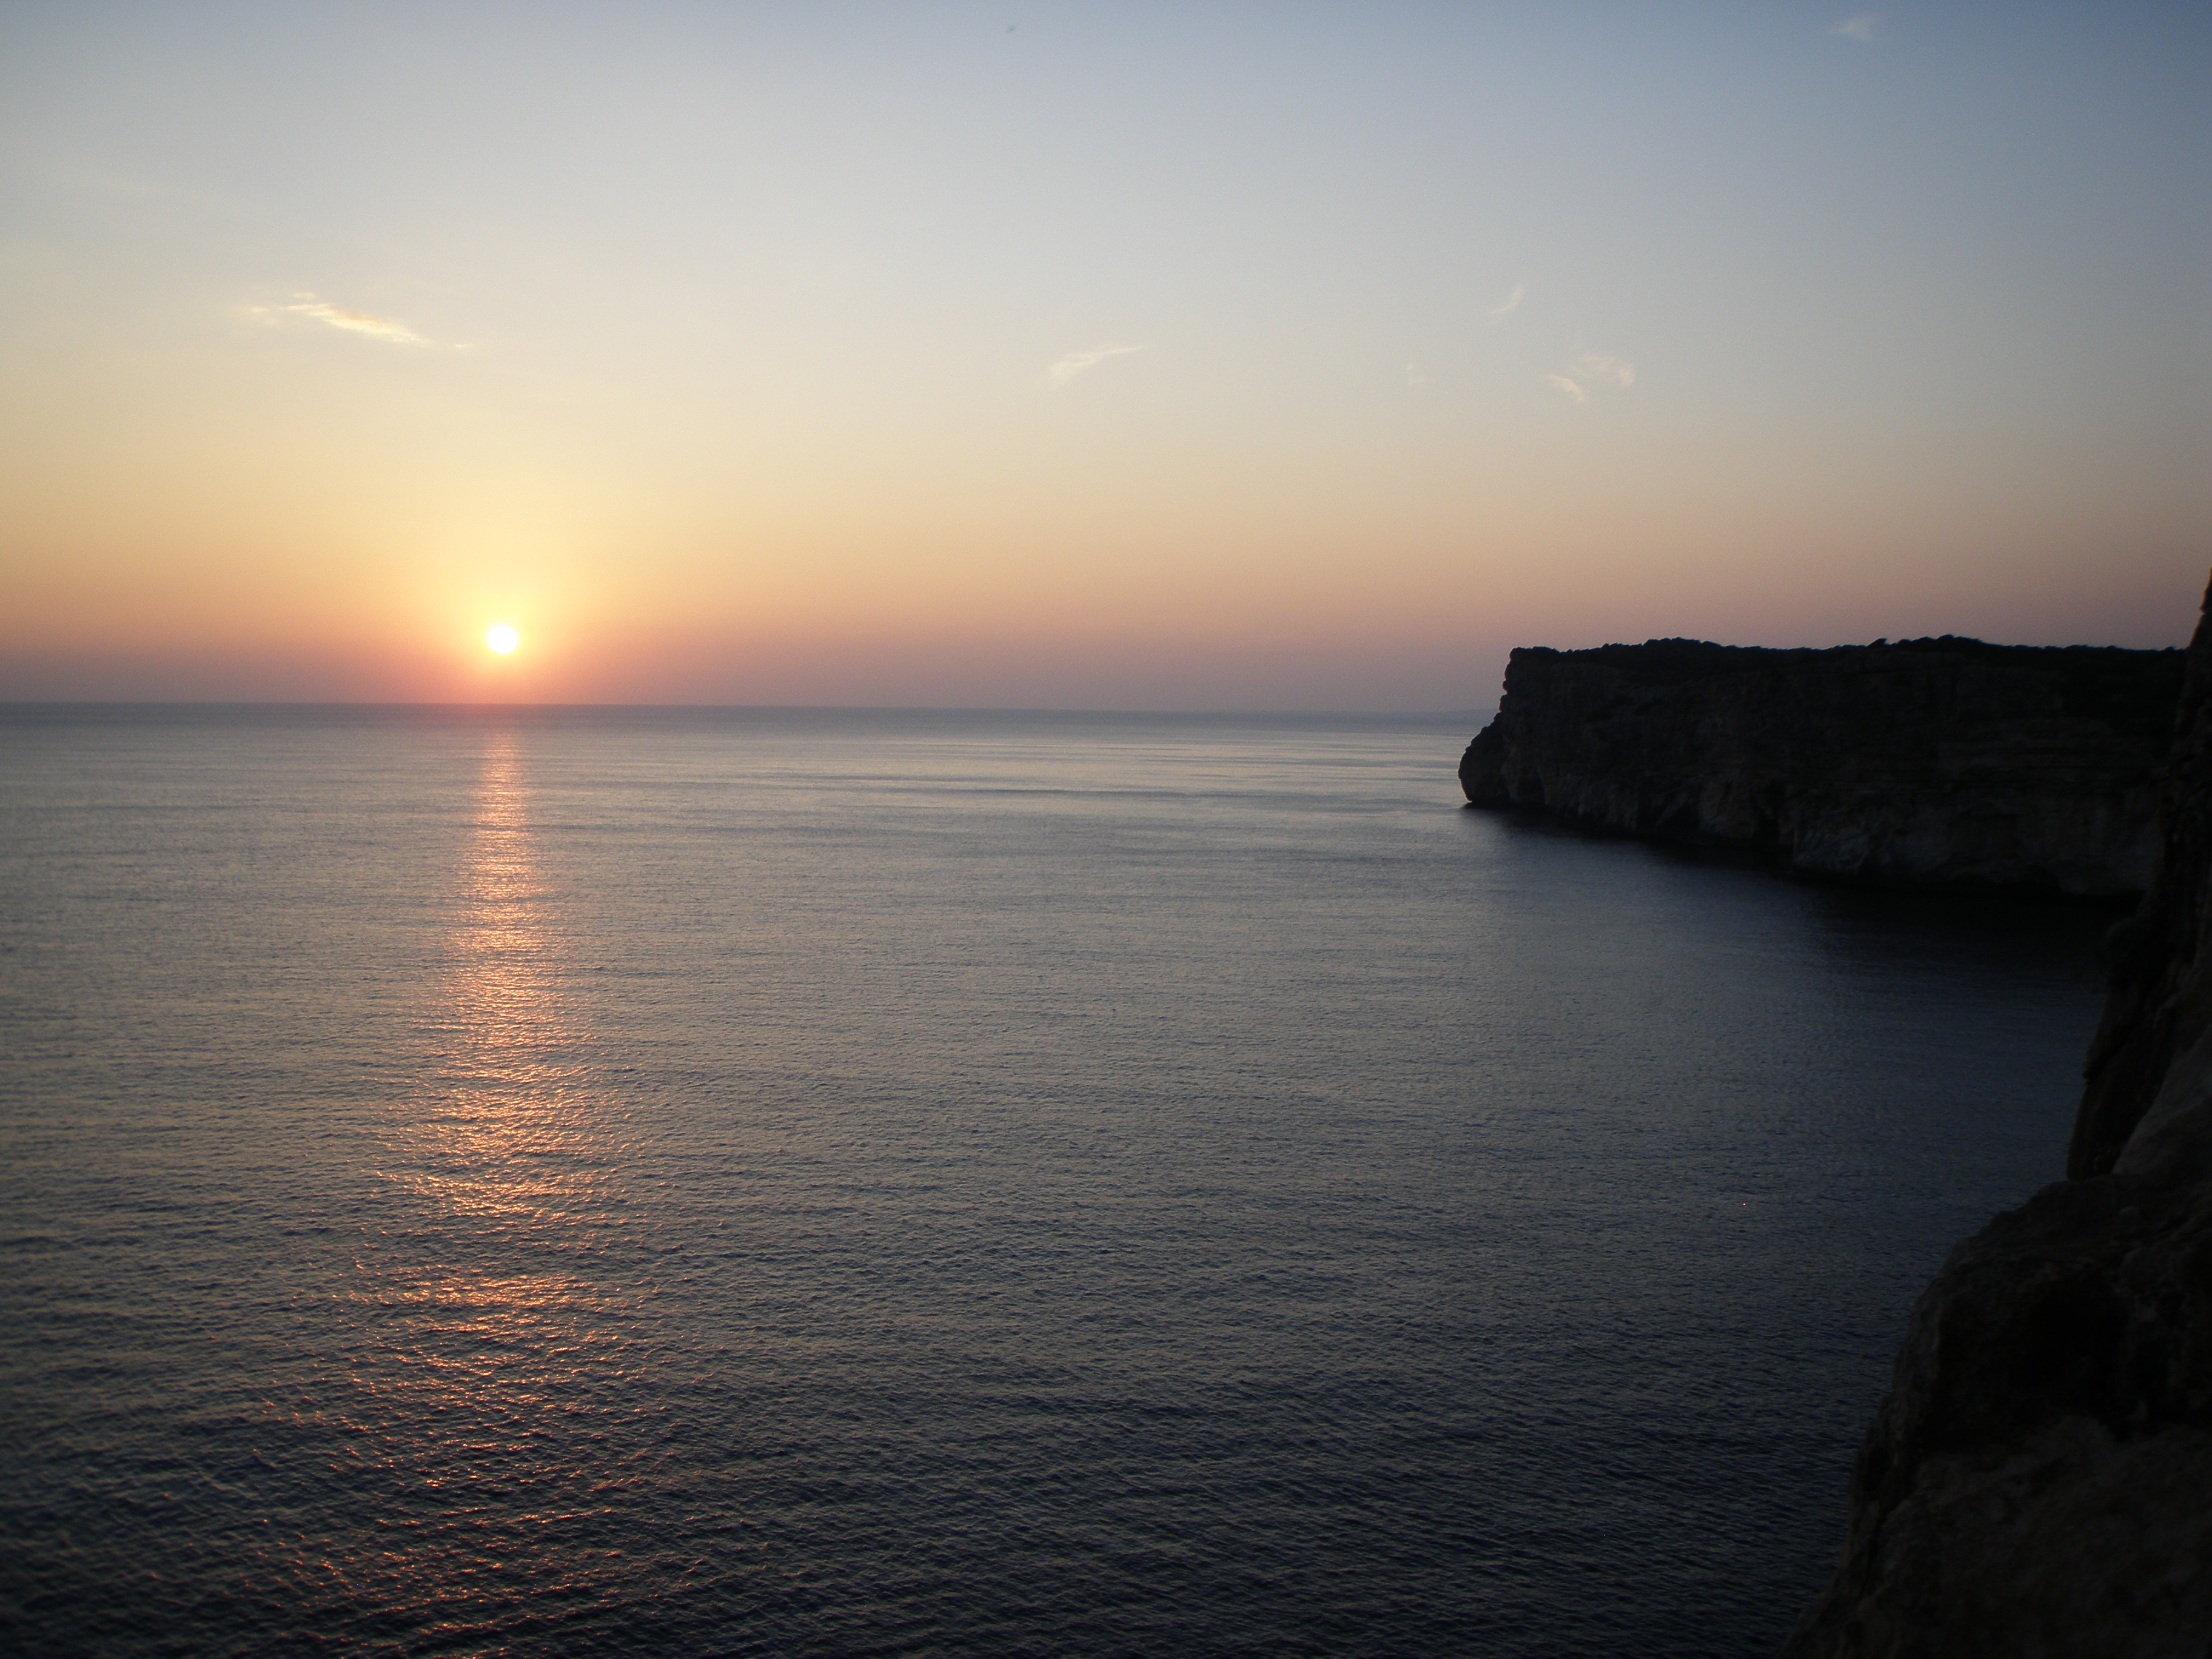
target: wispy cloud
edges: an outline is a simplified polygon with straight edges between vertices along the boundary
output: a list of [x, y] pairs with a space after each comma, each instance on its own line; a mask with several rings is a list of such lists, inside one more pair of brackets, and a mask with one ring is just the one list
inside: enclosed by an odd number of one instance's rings
[[1144, 346], [1107, 343], [1083, 351], [1070, 354], [1053, 364], [1048, 371], [1050, 380], [1054, 386], [1064, 386], [1075, 376], [1111, 357], [1139, 352], [1147, 349]]
[[276, 321], [295, 316], [319, 322], [337, 329], [402, 345], [423, 345], [429, 343], [397, 320], [334, 306], [310, 293], [300, 293], [288, 304], [247, 307], [248, 313]]
[[1880, 14], [1863, 13], [1850, 16], [1831, 26], [1826, 33], [1863, 44], [1869, 43], [1875, 39]]
[[1405, 368], [1406, 383], [1410, 388], [1425, 384], [1426, 377], [1415, 362], [1408, 362]]
[[1546, 374], [1544, 380], [1578, 404], [1588, 402], [1591, 386], [1606, 383], [1625, 391], [1633, 386], [1637, 377], [1636, 366], [1618, 356], [1594, 350], [1583, 350], [1577, 356], [1567, 373]]
[[1525, 284], [1516, 284], [1503, 302], [1489, 309], [1486, 314], [1489, 323], [1496, 324], [1515, 311], [1525, 298], [1527, 291]]
[[1617, 356], [1595, 351], [1585, 351], [1575, 361], [1574, 369], [1585, 379], [1609, 380], [1624, 390], [1633, 386], [1637, 372], [1634, 365]]

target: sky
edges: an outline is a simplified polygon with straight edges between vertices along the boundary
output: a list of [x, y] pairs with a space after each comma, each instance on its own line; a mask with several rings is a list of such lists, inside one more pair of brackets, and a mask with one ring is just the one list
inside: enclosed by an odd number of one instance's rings
[[2188, 637], [2212, 552], [2212, 10], [2197, 6], [1472, 4], [283, 5], [0, 7], [0, 699], [548, 702], [1130, 708], [1476, 710], [1492, 706], [1508, 649], [1682, 636], [1796, 647], [1955, 632], [2011, 642], [2175, 646]]

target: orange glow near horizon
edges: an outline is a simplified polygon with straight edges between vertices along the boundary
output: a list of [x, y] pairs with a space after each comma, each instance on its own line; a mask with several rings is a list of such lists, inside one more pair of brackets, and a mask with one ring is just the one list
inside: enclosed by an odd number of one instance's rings
[[[690, 9], [635, 20], [576, 10], [520, 66], [495, 11], [424, 13], [418, 33], [341, 9], [278, 30], [154, 8], [117, 30], [97, 8], [16, 8], [2, 53], [0, 327], [13, 348], [0, 402], [0, 701], [607, 702], [1133, 708], [1473, 709], [1493, 703], [1506, 650], [1676, 635], [1809, 647], [1950, 632], [2019, 643], [2177, 645], [2187, 638], [2212, 545], [2195, 320], [2203, 308], [2185, 228], [2205, 219], [2203, 171], [2187, 167], [2196, 61], [2151, 14], [1933, 16], [1890, 32], [1623, 12], [1600, 27], [1417, 7], [1380, 32], [1346, 9], [1279, 9], [1257, 53], [1242, 14], [1074, 9], [981, 35], [953, 9]], [[224, 96], [186, 95], [184, 62], [226, 64]], [[1993, 51], [2046, 75], [1985, 76]]]

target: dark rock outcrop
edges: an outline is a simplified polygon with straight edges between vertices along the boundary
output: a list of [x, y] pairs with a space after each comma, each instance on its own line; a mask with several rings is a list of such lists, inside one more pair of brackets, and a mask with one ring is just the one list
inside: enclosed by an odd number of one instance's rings
[[2037, 888], [2076, 896], [2129, 896], [2142, 891], [2151, 864], [2157, 770], [2166, 750], [2182, 677], [2181, 652], [2004, 647], [1948, 637], [1823, 650], [1767, 650], [1673, 639], [1571, 652], [1527, 647], [1512, 652], [1498, 714], [1465, 751], [1459, 776], [1474, 805], [1539, 807], [1580, 825], [1662, 841], [1767, 850], [1802, 875]]
[[1959, 1247], [1914, 1308], [1893, 1384], [1853, 1467], [1846, 1546], [1833, 1579], [1785, 1646], [1786, 1659], [1868, 1659], [2081, 1655], [2200, 1659], [2212, 1653], [2212, 620], [2191, 643], [2174, 745], [2160, 790], [2155, 863], [2142, 906], [2107, 939], [2110, 1001], [2093, 1049], [2066, 1181], [2048, 1188]]

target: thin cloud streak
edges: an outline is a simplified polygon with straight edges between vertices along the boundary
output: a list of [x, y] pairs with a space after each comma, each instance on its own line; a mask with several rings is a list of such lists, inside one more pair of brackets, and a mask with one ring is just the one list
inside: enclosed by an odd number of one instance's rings
[[1486, 313], [1488, 322], [1493, 325], [1502, 320], [1517, 308], [1525, 298], [1527, 291], [1526, 284], [1516, 284], [1508, 297], [1500, 304], [1492, 308]]
[[1586, 379], [1607, 380], [1625, 390], [1634, 386], [1637, 372], [1634, 365], [1617, 356], [1594, 351], [1585, 351], [1576, 360], [1575, 369]]
[[1879, 14], [1857, 14], [1832, 25], [1826, 33], [1863, 44], [1872, 43], [1879, 21]]
[[1543, 377], [1547, 382], [1570, 397], [1574, 403], [1579, 404], [1587, 401], [1588, 394], [1583, 386], [1569, 377], [1555, 374], [1547, 374]]
[[1147, 346], [1107, 343], [1085, 351], [1070, 354], [1053, 364], [1048, 372], [1051, 381], [1056, 386], [1065, 385], [1075, 376], [1111, 357], [1146, 350]]
[[248, 313], [276, 320], [289, 316], [304, 317], [349, 332], [358, 333], [391, 343], [406, 345], [424, 345], [429, 343], [398, 321], [334, 306], [309, 293], [296, 294], [293, 302], [280, 306], [248, 307]]

